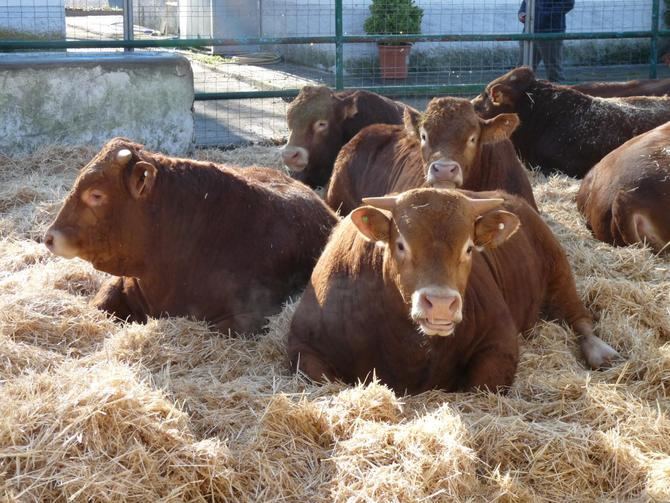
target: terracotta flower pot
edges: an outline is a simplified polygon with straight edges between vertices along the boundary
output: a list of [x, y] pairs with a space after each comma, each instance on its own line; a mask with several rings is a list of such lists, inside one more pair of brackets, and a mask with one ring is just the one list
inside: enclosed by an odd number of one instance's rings
[[411, 44], [405, 44], [401, 45], [378, 45], [381, 74], [383, 79], [405, 79], [407, 76], [407, 70], [408, 62], [411, 46]]

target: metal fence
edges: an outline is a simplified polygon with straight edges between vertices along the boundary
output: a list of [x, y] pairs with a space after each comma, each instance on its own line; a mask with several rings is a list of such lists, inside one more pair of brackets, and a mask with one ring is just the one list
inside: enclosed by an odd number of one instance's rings
[[[551, 40], [562, 40], [565, 81], [610, 80], [670, 76], [667, 66], [660, 61], [669, 32], [663, 22], [664, 0], [578, 0], [567, 16], [567, 31], [531, 33], [518, 20], [519, 0], [414, 0], [423, 13], [417, 30], [411, 29], [411, 13], [401, 0], [386, 0], [382, 33], [367, 33], [365, 21], [371, 14], [369, 0], [0, 0], [0, 51], [176, 50], [188, 55], [194, 69], [196, 93], [196, 140], [199, 145], [227, 145], [249, 142], [280, 141], [286, 135], [285, 104], [304, 84], [323, 83], [338, 89], [364, 88], [406, 100], [420, 108], [431, 95], [474, 95], [489, 81], [523, 61], [522, 44], [526, 44], [525, 59], [529, 62], [528, 44]], [[404, 42], [413, 44], [399, 59], [409, 62], [406, 77], [381, 69], [378, 46]], [[542, 77], [545, 71], [541, 63], [537, 70]]]

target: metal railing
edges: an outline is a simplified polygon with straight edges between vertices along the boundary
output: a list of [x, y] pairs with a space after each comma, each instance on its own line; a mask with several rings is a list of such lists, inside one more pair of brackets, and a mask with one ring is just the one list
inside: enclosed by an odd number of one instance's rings
[[[138, 39], [133, 38], [133, 0], [124, 0], [123, 40], [0, 40], [0, 51], [71, 49], [91, 49], [122, 48], [128, 50], [139, 48], [179, 48], [252, 45], [261, 46], [296, 44], [335, 44], [335, 89], [344, 89], [344, 46], [348, 44], [401, 42], [492, 42], [515, 41], [567, 40], [649, 39], [649, 78], [657, 77], [657, 51], [659, 37], [670, 37], [670, 30], [659, 28], [660, 0], [652, 0], [650, 30], [590, 32], [471, 34], [361, 35], [344, 35], [343, 30], [343, 0], [335, 0], [335, 36], [252, 37], [232, 38]], [[477, 93], [481, 88], [481, 84], [406, 85], [362, 86], [366, 89], [393, 95], [454, 94]], [[196, 92], [195, 100], [232, 100], [248, 98], [276, 98], [296, 96], [300, 89], [280, 89], [278, 90], [206, 92]]]

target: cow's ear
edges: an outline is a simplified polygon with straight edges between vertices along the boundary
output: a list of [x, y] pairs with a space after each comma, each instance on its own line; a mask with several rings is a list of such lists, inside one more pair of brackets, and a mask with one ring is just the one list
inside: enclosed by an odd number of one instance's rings
[[529, 66], [523, 66], [513, 70], [508, 73], [507, 81], [509, 86], [519, 91], [526, 91], [532, 82], [536, 80], [534, 72]]
[[370, 206], [365, 206], [355, 209], [351, 214], [351, 219], [358, 230], [368, 241], [382, 241], [386, 242], [390, 239], [391, 225], [391, 218], [381, 210]]
[[132, 197], [135, 199], [145, 199], [151, 192], [155, 183], [157, 172], [156, 168], [153, 164], [143, 161], [139, 161], [132, 166], [128, 182], [128, 188]]
[[476, 246], [483, 248], [494, 248], [500, 245], [515, 233], [518, 229], [520, 225], [520, 220], [515, 214], [502, 210], [494, 210], [486, 213], [477, 218], [475, 222], [475, 231], [474, 242]]
[[491, 119], [485, 120], [480, 118], [481, 130], [481, 139], [482, 143], [496, 143], [510, 137], [514, 130], [518, 127], [520, 120], [517, 114], [511, 113], [502, 113]]
[[412, 135], [419, 136], [419, 130], [421, 117], [421, 113], [409, 106], [404, 106], [403, 119], [404, 126], [407, 132]]
[[509, 97], [510, 91], [504, 84], [497, 83], [492, 85], [489, 89], [488, 92], [491, 103], [496, 106], [501, 106], [505, 104], [513, 104], [510, 95]]
[[358, 103], [359, 93], [355, 92], [345, 97], [341, 98], [333, 95], [333, 99], [338, 101], [337, 108], [339, 108], [342, 119], [349, 119], [354, 117], [358, 112]]

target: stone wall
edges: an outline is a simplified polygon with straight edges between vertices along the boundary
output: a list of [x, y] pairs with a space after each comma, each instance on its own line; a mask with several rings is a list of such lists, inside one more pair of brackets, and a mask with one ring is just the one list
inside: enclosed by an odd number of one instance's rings
[[168, 53], [137, 53], [133, 54], [115, 53], [72, 53], [60, 55], [35, 53], [18, 55], [0, 54], [0, 109], [3, 119], [0, 123], [0, 151], [7, 153], [26, 153], [43, 144], [63, 144], [100, 146], [114, 136], [125, 136], [162, 152], [178, 155], [187, 154], [194, 144], [194, 122], [192, 110], [194, 94], [192, 70], [189, 61], [184, 57]]

